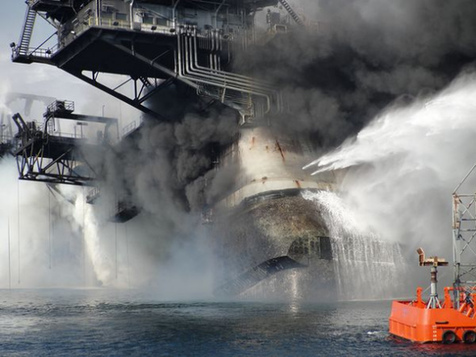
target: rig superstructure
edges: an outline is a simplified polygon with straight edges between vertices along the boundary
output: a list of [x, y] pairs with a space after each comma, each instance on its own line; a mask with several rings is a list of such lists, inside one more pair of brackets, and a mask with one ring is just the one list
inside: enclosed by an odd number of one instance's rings
[[[187, 112], [204, 112], [213, 107], [229, 107], [236, 112], [238, 135], [234, 142], [217, 154], [216, 170], [238, 169], [232, 188], [220, 193], [204, 214], [207, 223], [213, 222], [210, 229], [214, 238], [213, 250], [219, 258], [216, 271], [220, 274], [217, 293], [240, 294], [260, 282], [283, 271], [306, 268], [308, 273], [301, 276], [302, 294], [331, 299], [335, 297], [336, 286], [332, 247], [332, 240], [315, 205], [302, 197], [301, 192], [307, 189], [316, 190], [331, 189], [335, 178], [331, 172], [328, 179], [313, 180], [300, 169], [315, 157], [314, 147], [307, 137], [295, 137], [273, 128], [273, 116], [289, 114], [279, 89], [268, 79], [258, 79], [237, 73], [233, 67], [233, 57], [237, 52], [246, 50], [252, 45], [263, 44], [288, 31], [291, 26], [301, 27], [305, 24], [285, 0], [28, 0], [24, 26], [18, 43], [11, 43], [13, 61], [19, 63], [41, 63], [55, 66], [145, 113], [147, 119], [163, 122], [179, 122]], [[31, 167], [29, 160], [37, 160], [36, 152], [31, 154], [29, 140], [30, 130], [16, 117], [19, 128], [27, 140], [15, 156], [25, 165], [19, 165], [21, 178], [43, 180], [50, 166], [38, 173], [24, 172]], [[119, 201], [114, 221], [124, 222], [135, 217], [141, 211], [130, 199]], [[38, 17], [46, 21], [53, 27], [53, 33], [37, 46], [30, 44]], [[264, 9], [267, 28], [259, 37], [254, 18]], [[101, 177], [78, 175], [73, 183], [85, 185]], [[141, 126], [122, 139], [133, 141], [137, 133], [148, 128]], [[99, 192], [94, 188], [87, 202], [93, 203]], [[281, 11], [272, 10], [278, 3], [282, 6]], [[72, 170], [70, 174], [77, 175], [79, 170]], [[116, 77], [113, 84], [110, 75]]]
[[[269, 84], [230, 71], [231, 58], [234, 51], [244, 49], [257, 41], [254, 25], [254, 14], [264, 7], [277, 4], [279, 0], [129, 0], [27, 0], [28, 7], [22, 32], [19, 42], [11, 44], [13, 61], [21, 63], [44, 63], [56, 66], [144, 112], [160, 119], [174, 120], [147, 106], [146, 101], [164, 89], [172, 85], [189, 87], [208, 102], [218, 101], [238, 110], [244, 119], [282, 110], [281, 98], [278, 91]], [[52, 34], [36, 47], [30, 46], [37, 17], [47, 20], [54, 29]], [[125, 77], [120, 85], [112, 87], [102, 80], [105, 73]], [[284, 31], [279, 16], [269, 16], [270, 27], [277, 31]], [[300, 22], [299, 18], [286, 1], [282, 0], [284, 6], [295, 20]], [[132, 89], [124, 90], [126, 83], [132, 83]]]

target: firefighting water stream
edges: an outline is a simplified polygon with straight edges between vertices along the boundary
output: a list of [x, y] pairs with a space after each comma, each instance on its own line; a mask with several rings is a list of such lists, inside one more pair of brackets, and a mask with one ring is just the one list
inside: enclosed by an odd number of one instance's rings
[[452, 191], [473, 164], [476, 150], [471, 143], [476, 134], [475, 119], [476, 76], [469, 72], [461, 75], [445, 89], [432, 97], [415, 98], [409, 103], [399, 103], [386, 109], [355, 137], [349, 139], [338, 148], [306, 166], [306, 170], [313, 170], [315, 176], [327, 171], [345, 171], [345, 176], [340, 189], [343, 199], [356, 217], [355, 221], [364, 231], [370, 229], [384, 241], [399, 242], [405, 257], [411, 259], [417, 246], [430, 246], [433, 254], [450, 258], [451, 246], [451, 210], [450, 199]]
[[323, 216], [329, 230], [329, 235], [335, 238], [332, 247], [335, 254], [334, 258], [339, 296], [343, 300], [357, 300], [372, 299], [376, 297], [383, 298], [389, 298], [401, 292], [402, 286], [400, 277], [406, 273], [405, 264], [399, 245], [388, 244], [377, 235], [368, 229], [362, 229], [357, 222], [356, 215], [337, 194], [332, 192], [321, 191], [316, 193], [308, 192], [302, 193], [305, 198], [314, 202]]

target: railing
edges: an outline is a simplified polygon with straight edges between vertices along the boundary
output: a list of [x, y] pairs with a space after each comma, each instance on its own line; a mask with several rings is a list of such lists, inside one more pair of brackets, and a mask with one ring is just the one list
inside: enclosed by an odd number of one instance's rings
[[[68, 7], [72, 7], [73, 5], [73, 0], [70, 0], [67, 2], [62, 1], [58, 0], [48, 0], [46, 3], [49, 5], [52, 3], [56, 2], [58, 6]], [[26, 2], [30, 7], [34, 7], [35, 5], [40, 4], [43, 2], [45, 2], [44, 0], [27, 0]]]
[[75, 109], [73, 101], [64, 100], [57, 100], [48, 105], [47, 110], [47, 114], [49, 113], [62, 112], [67, 112], [72, 113]]
[[32, 48], [31, 47], [27, 49], [26, 53], [23, 53], [26, 51], [22, 51], [21, 52], [20, 47], [16, 47], [12, 49], [12, 58], [15, 58], [21, 56], [33, 57], [45, 59], [50, 59], [52, 55], [54, 52], [52, 49]]
[[4, 144], [8, 143], [12, 141], [12, 136], [7, 134], [1, 134], [0, 137], [0, 144]]
[[57, 33], [54, 33], [49, 37], [42, 43], [36, 47], [23, 48], [19, 45], [12, 48], [12, 58], [16, 58], [20, 56], [32, 57], [38, 59], [50, 59], [55, 52], [59, 49], [59, 44], [57, 43], [50, 47], [45, 48], [41, 47], [52, 38]]
[[170, 35], [174, 33], [170, 31], [173, 27], [140, 23], [131, 23], [129, 19], [125, 20], [121, 20], [109, 18], [104, 18], [103, 16], [99, 16], [90, 9], [84, 9], [79, 12], [78, 16], [68, 23], [64, 25], [62, 30], [59, 34], [59, 48], [65, 47], [84, 32], [93, 27], [97, 27], [109, 29], [117, 29], [141, 31]]
[[[126, 20], [127, 21], [121, 20], [107, 19], [101, 18], [98, 23], [99, 26], [104, 28], [121, 29], [125, 29], [129, 30], [131, 29], [138, 31], [144, 31], [154, 33], [158, 33], [163, 34], [170, 35], [172, 34], [171, 29], [174, 27], [170, 26], [156, 25], [141, 23], [134, 23], [132, 26], [130, 21]], [[95, 17], [89, 19], [89, 23], [95, 23], [97, 22]], [[89, 26], [94, 26], [93, 24]]]
[[127, 135], [136, 129], [137, 127], [136, 121], [134, 121], [126, 125], [122, 130], [122, 135], [123, 137]]
[[81, 133], [72, 133], [55, 131], [51, 131], [51, 133], [49, 129], [48, 133], [51, 137], [52, 136], [60, 138], [80, 138], [78, 139], [84, 138], [84, 134], [82, 138], [81, 135]]

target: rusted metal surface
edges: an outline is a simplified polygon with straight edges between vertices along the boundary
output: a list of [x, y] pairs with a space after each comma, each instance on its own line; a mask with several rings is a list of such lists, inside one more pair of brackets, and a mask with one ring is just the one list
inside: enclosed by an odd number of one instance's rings
[[278, 140], [276, 140], [276, 149], [279, 151], [283, 161], [284, 163], [285, 159], [284, 150], [282, 148]]

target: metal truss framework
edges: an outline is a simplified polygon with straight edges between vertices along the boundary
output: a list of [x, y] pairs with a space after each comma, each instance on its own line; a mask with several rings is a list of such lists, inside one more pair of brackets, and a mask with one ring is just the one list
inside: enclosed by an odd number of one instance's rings
[[[93, 181], [97, 178], [93, 175], [81, 175], [75, 168], [79, 167], [84, 163], [84, 159], [81, 161], [74, 157], [73, 148], [68, 149], [60, 156], [56, 158], [48, 158], [45, 154], [45, 144], [41, 142], [32, 142], [31, 144], [23, 148], [16, 154], [17, 164], [19, 175], [19, 179], [24, 180], [44, 182], [55, 184], [89, 185], [93, 185]], [[91, 166], [87, 167], [93, 172]]]
[[[151, 79], [142, 77], [140, 78], [136, 78], [130, 77], [116, 87], [112, 88], [99, 80], [100, 75], [104, 73], [95, 71], [91, 72], [87, 75], [80, 71], [66, 70], [68, 73], [101, 90], [130, 105], [146, 114], [159, 119], [165, 119], [162, 115], [150, 109], [142, 104], [149, 98], [168, 86], [173, 82], [173, 78], [161, 81], [155, 78]], [[118, 91], [122, 88], [122, 87], [131, 82], [133, 83], [133, 90], [134, 94], [132, 96], [128, 96]]]
[[452, 221], [453, 241], [453, 248], [455, 301], [460, 302], [459, 295], [465, 291], [473, 289], [476, 285], [476, 193], [474, 193], [474, 188], [470, 187], [473, 193], [464, 193], [463, 190], [466, 190], [470, 183], [470, 179], [476, 178], [476, 163], [453, 192], [453, 217]]
[[106, 136], [96, 143], [88, 142], [82, 135], [73, 137], [69, 136], [53, 135], [55, 119], [63, 119], [76, 121], [76, 125], [87, 125], [87, 122], [104, 124], [104, 135], [108, 134], [108, 128], [115, 125], [117, 130], [117, 119], [74, 114], [74, 103], [69, 101], [55, 101], [47, 107], [44, 117], [44, 127], [42, 131], [35, 122], [25, 122], [19, 113], [15, 114], [11, 117], [18, 129], [16, 148], [13, 153], [17, 160], [19, 179], [23, 180], [38, 181], [56, 184], [57, 183], [77, 185], [93, 185], [97, 178], [97, 174], [84, 153], [84, 149], [92, 155], [98, 155], [106, 143]]
[[[11, 117], [18, 127], [19, 131], [17, 135], [19, 142], [16, 149], [13, 153], [16, 158], [19, 175], [19, 179], [23, 180], [80, 185], [91, 185], [95, 178], [94, 171], [87, 163], [80, 153], [79, 144], [80, 139], [51, 136], [44, 132], [38, 130], [33, 122], [26, 123], [18, 112]], [[80, 173], [79, 171], [86, 171], [91, 174]], [[88, 170], [84, 169], [86, 163]]]

